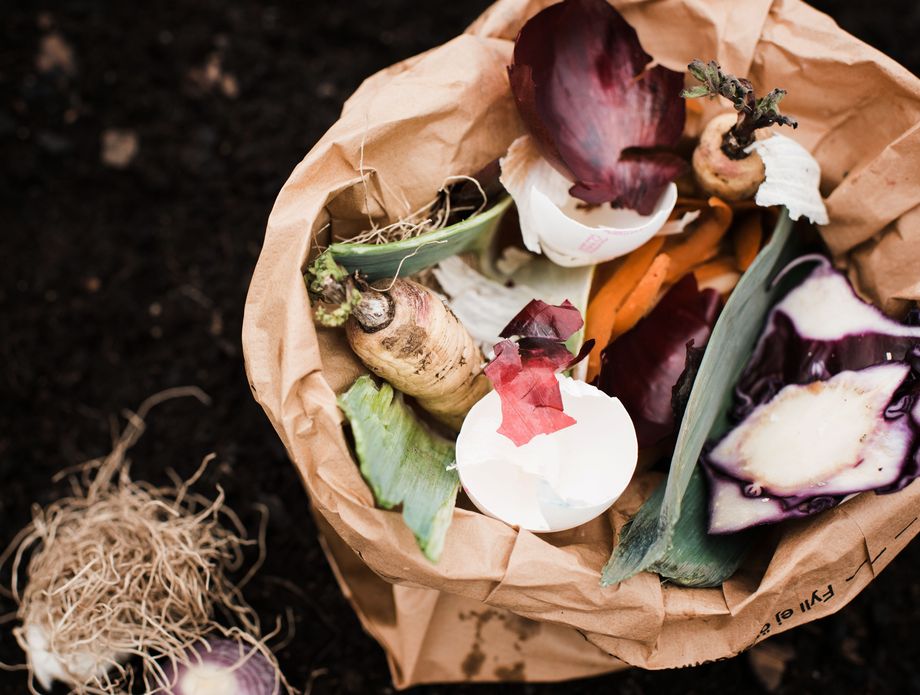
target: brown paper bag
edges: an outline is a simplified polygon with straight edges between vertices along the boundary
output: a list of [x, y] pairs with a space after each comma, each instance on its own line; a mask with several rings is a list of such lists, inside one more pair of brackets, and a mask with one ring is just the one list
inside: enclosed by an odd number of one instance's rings
[[[448, 175], [473, 173], [502, 153], [522, 131], [505, 77], [515, 35], [526, 19], [550, 3], [544, 0], [500, 0], [458, 39], [371, 76], [347, 102], [340, 119], [294, 171], [277, 199], [247, 300], [243, 339], [249, 382], [299, 470], [322, 526], [328, 557], [365, 627], [386, 648], [396, 685], [459, 680], [553, 680], [586, 676], [632, 665], [647, 668], [679, 667], [732, 656], [765, 638], [843, 608], [918, 532], [919, 484], [885, 497], [868, 493], [813, 518], [788, 522], [777, 528], [775, 547], [760, 548], [737, 575], [717, 589], [688, 589], [660, 584], [656, 575], [642, 574], [611, 588], [600, 588], [599, 575], [618, 529], [655, 485], [654, 476], [640, 475], [609, 514], [570, 532], [538, 536], [461, 508], [455, 512], [441, 561], [433, 565], [422, 556], [398, 513], [376, 509], [343, 437], [335, 395], [361, 371], [337, 332], [315, 330], [302, 274], [311, 244], [367, 228], [368, 218], [391, 221], [430, 200]], [[822, 231], [829, 246], [863, 292], [890, 311], [920, 297], [920, 82], [888, 58], [844, 33], [827, 17], [797, 0], [616, 0], [615, 4], [638, 31], [643, 46], [662, 64], [680, 70], [693, 58], [717, 59], [731, 72], [750, 75], [760, 87], [782, 86], [790, 92], [783, 109], [799, 118], [800, 128], [791, 134], [820, 160], [832, 223]]]

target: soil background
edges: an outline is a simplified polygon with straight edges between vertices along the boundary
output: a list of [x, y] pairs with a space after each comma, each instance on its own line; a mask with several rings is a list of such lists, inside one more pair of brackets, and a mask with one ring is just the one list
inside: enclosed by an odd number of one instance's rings
[[[196, 383], [214, 398], [210, 408], [188, 399], [160, 405], [151, 415], [147, 433], [133, 452], [135, 477], [164, 482], [167, 466], [187, 476], [211, 450], [219, 456], [197, 489], [208, 493], [219, 483], [250, 529], [257, 528], [259, 504], [270, 509], [266, 565], [245, 592], [268, 626], [290, 606], [295, 633], [277, 655], [291, 684], [313, 693], [392, 693], [382, 650], [359, 626], [324, 560], [298, 479], [266, 417], [252, 399], [242, 368], [240, 333], [244, 299], [273, 200], [291, 170], [337, 116], [342, 103], [366, 75], [457, 35], [488, 4], [488, 0], [424, 3], [419, 0], [278, 1], [183, 0], [169, 3], [68, 0], [59, 3], [7, 2], [0, 11], [0, 542], [4, 547], [30, 518], [30, 505], [47, 503], [67, 490], [50, 480], [55, 472], [110, 450], [113, 418], [164, 387]], [[838, 614], [769, 641], [767, 650], [683, 671], [625, 673], [563, 685], [430, 686], [416, 689], [419, 694], [688, 693], [748, 691], [893, 693], [920, 692], [918, 621], [920, 544], [914, 543], [856, 600]], [[917, 72], [920, 67], [920, 6], [913, 0], [821, 0], [817, 4], [846, 28]], [[22, 656], [6, 624], [0, 627], [0, 662], [20, 663]], [[25, 674], [0, 672], [0, 693], [26, 693]], [[11, 601], [0, 597], [0, 616], [16, 610]]]

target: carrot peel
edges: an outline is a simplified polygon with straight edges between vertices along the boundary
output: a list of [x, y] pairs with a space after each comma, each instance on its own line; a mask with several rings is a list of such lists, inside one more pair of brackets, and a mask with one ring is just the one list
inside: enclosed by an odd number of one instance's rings
[[731, 225], [733, 214], [732, 208], [719, 198], [713, 197], [709, 199], [709, 210], [704, 218], [693, 231], [689, 232], [677, 243], [667, 250], [671, 260], [667, 278], [668, 284], [677, 281], [691, 269], [717, 255], [719, 244]]
[[621, 263], [603, 283], [589, 303], [586, 314], [586, 322], [585, 337], [596, 339], [596, 346], [589, 356], [588, 363], [588, 381], [600, 370], [600, 352], [609, 342], [618, 310], [633, 290], [646, 274], [664, 243], [664, 237], [654, 237], [642, 246], [625, 257]]
[[737, 269], [742, 272], [746, 271], [753, 262], [761, 247], [763, 234], [761, 218], [760, 214], [755, 213], [746, 217], [734, 235], [734, 249]]
[[648, 271], [623, 304], [617, 313], [611, 333], [610, 339], [614, 340], [635, 326], [654, 306], [660, 292], [668, 276], [672, 258], [667, 254], [663, 253], [655, 257]]

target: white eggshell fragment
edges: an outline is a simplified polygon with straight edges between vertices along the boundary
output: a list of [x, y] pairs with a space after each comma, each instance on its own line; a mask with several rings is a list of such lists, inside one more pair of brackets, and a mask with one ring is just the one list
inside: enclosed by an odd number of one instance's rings
[[550, 434], [540, 434], [520, 448], [498, 431], [502, 421], [501, 402], [497, 391], [490, 392], [471, 409], [464, 422], [456, 443], [457, 468], [463, 488], [476, 506], [484, 513], [512, 525], [535, 532], [561, 531], [581, 525], [605, 512], [625, 490], [635, 471], [638, 449], [634, 426], [622, 403], [588, 384], [557, 374], [562, 395], [564, 412], [576, 420], [576, 424]]
[[614, 209], [608, 205], [588, 206], [567, 193], [573, 184], [551, 166], [540, 154], [530, 136], [524, 135], [514, 141], [501, 162], [501, 181], [513, 198], [518, 210], [523, 240], [529, 250], [547, 255], [553, 262], [566, 267], [574, 267], [598, 264], [629, 253], [646, 242], [664, 226], [677, 201], [677, 187], [672, 182], [664, 191], [651, 215], [645, 216], [628, 209]]

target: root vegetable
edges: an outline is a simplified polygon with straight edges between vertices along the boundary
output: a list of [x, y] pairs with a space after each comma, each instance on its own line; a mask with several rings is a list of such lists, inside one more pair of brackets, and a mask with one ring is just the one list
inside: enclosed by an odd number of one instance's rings
[[705, 127], [692, 158], [693, 167], [697, 182], [705, 192], [727, 200], [734, 201], [752, 198], [765, 178], [765, 169], [761, 157], [755, 153], [740, 159], [729, 158], [722, 150], [725, 135], [738, 120], [734, 113], [724, 113], [713, 118]]
[[312, 294], [324, 302], [341, 304], [331, 313], [317, 306], [316, 319], [328, 325], [344, 325], [349, 343], [356, 354], [371, 371], [404, 393], [415, 397], [419, 405], [440, 421], [457, 430], [470, 408], [490, 390], [489, 382], [482, 371], [483, 357], [476, 343], [452, 312], [432, 290], [410, 280], [398, 279], [381, 281], [357, 290], [354, 278], [350, 277], [329, 258], [321, 255], [310, 269]]
[[703, 84], [683, 91], [683, 96], [689, 98], [722, 96], [732, 102], [737, 114], [723, 114], [711, 120], [704, 130], [693, 156], [693, 167], [698, 184], [709, 194], [733, 201], [751, 198], [765, 178], [764, 164], [758, 154], [746, 151], [756, 138], [756, 131], [776, 124], [797, 127], [796, 120], [780, 114], [778, 106], [786, 93], [779, 88], [757, 100], [751, 82], [723, 72], [718, 63], [695, 60], [688, 67], [689, 73]]

